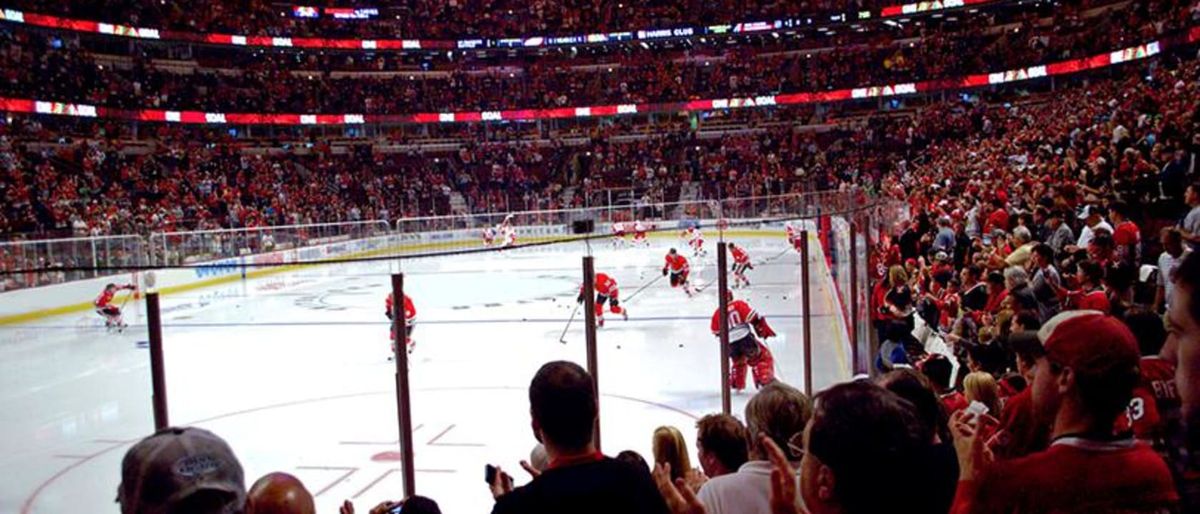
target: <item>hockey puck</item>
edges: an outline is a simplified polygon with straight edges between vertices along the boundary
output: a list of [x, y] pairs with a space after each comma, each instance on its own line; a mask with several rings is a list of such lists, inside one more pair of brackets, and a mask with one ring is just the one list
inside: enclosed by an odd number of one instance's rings
[[681, 343], [679, 344], [678, 345], [679, 348], [683, 348], [683, 344]]
[[621, 345], [617, 345], [616, 348], [617, 349], [621, 349]]

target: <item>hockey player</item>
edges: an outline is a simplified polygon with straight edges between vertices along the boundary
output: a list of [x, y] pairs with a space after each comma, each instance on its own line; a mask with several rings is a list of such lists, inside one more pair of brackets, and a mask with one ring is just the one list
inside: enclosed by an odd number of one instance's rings
[[[407, 352], [411, 354], [415, 346], [415, 341], [411, 338], [415, 325], [416, 310], [411, 298], [406, 293], [404, 296], [404, 313], [405, 335], [406, 346]], [[393, 320], [394, 296], [390, 292], [385, 301], [385, 315], [389, 320]], [[390, 339], [392, 342], [392, 355], [396, 352], [395, 344], [396, 335], [395, 332], [395, 326], [393, 323], [390, 333]], [[389, 361], [394, 357], [389, 356]]]
[[508, 214], [497, 228], [497, 230], [501, 239], [501, 247], [509, 247], [516, 244], [516, 229], [512, 224], [513, 214]]
[[687, 241], [688, 246], [693, 250], [693, 255], [696, 257], [702, 257], [706, 255], [706, 252], [703, 247], [704, 241], [701, 231], [698, 227], [693, 226], [685, 230], [682, 235]]
[[800, 231], [796, 229], [790, 222], [785, 228], [788, 242], [797, 252], [800, 252], [802, 243]]
[[662, 271], [664, 276], [669, 276], [670, 283], [671, 287], [682, 287], [685, 293], [690, 297], [694, 294], [689, 283], [688, 278], [690, 270], [688, 261], [684, 256], [677, 253], [676, 249], [671, 248], [665, 258], [665, 264]]
[[110, 331], [114, 330], [123, 331], [127, 325], [123, 322], [121, 309], [112, 303], [115, 295], [118, 291], [124, 290], [135, 291], [137, 286], [130, 284], [119, 286], [110, 282], [93, 302], [97, 313], [101, 315], [105, 320], [105, 327]]
[[482, 232], [483, 243], [485, 247], [491, 247], [496, 239], [497, 233], [495, 228], [490, 226], [484, 228]]
[[633, 229], [634, 230], [633, 243], [636, 246], [640, 245], [649, 246], [649, 243], [647, 237], [647, 233], [648, 227], [642, 221], [635, 221]]
[[[776, 335], [763, 316], [759, 315], [746, 301], [734, 299], [732, 292], [726, 292], [728, 304], [728, 324], [731, 366], [730, 375], [730, 387], [739, 392], [745, 390], [746, 368], [750, 366], [756, 388], [761, 388], [775, 380], [774, 360], [770, 350], [755, 335], [765, 339]], [[713, 333], [719, 336], [720, 318], [721, 313], [719, 307], [714, 313], [710, 327]]]
[[742, 248], [735, 245], [731, 241], [728, 245], [728, 249], [734, 261], [732, 268], [732, 273], [734, 277], [734, 282], [733, 287], [747, 287], [751, 284], [745, 274], [746, 270], [753, 269], [748, 253]]
[[611, 230], [613, 239], [612, 238], [612, 243], [614, 247], [622, 247], [626, 246], [626, 224], [618, 221], [617, 221], [612, 224]]
[[[609, 304], [610, 312], [621, 315], [626, 321], [628, 317], [626, 310], [619, 305], [619, 293], [617, 281], [604, 273], [597, 273], [594, 278], [594, 289], [596, 293], [595, 307], [595, 312], [598, 327], [603, 327], [604, 323], [603, 315], [605, 301]], [[587, 291], [581, 286], [580, 292], [577, 298], [577, 303], [583, 303]]]

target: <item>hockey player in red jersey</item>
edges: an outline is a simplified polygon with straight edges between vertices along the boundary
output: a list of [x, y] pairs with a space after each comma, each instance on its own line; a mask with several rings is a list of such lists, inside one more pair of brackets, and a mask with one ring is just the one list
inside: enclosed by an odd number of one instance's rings
[[125, 290], [136, 291], [136, 286], [132, 284], [128, 284], [120, 286], [109, 282], [93, 303], [97, 313], [101, 315], [105, 320], [105, 326], [109, 331], [113, 330], [122, 331], [127, 325], [123, 322], [121, 309], [112, 303], [115, 295], [118, 291]]
[[[625, 309], [619, 305], [619, 293], [617, 281], [604, 273], [596, 273], [594, 280], [594, 289], [596, 293], [595, 307], [594, 307], [597, 320], [597, 326], [602, 327], [604, 324], [603, 314], [605, 301], [609, 304], [610, 312], [621, 315], [626, 320], [629, 318]], [[587, 293], [582, 287], [577, 298], [577, 303], [582, 303]]]
[[[404, 312], [405, 334], [406, 346], [408, 353], [412, 353], [415, 346], [415, 342], [411, 337], [415, 326], [416, 310], [411, 298], [406, 293], [404, 296]], [[389, 320], [393, 320], [394, 296], [390, 292], [385, 301], [385, 315]], [[393, 323], [390, 333], [390, 340], [393, 342], [392, 347], [393, 356], [396, 350], [394, 342], [396, 337], [395, 330], [395, 326]], [[393, 357], [389, 356], [389, 360]]]
[[665, 264], [662, 271], [664, 276], [669, 276], [670, 283], [671, 287], [682, 287], [685, 293], [690, 297], [694, 294], [689, 283], [688, 278], [690, 270], [688, 261], [684, 256], [679, 254], [674, 248], [671, 248], [665, 258]]
[[[770, 351], [754, 334], [765, 339], [776, 335], [763, 316], [759, 315], [745, 300], [734, 299], [732, 292], [726, 292], [728, 301], [728, 329], [729, 333], [731, 366], [730, 375], [730, 388], [742, 392], [745, 388], [747, 365], [751, 368], [756, 388], [760, 388], [774, 381], [775, 377], [773, 356]], [[710, 327], [714, 335], [719, 335], [721, 313], [719, 307], [713, 315]]]
[[732, 273], [734, 277], [734, 282], [733, 287], [747, 287], [751, 284], [745, 274], [747, 270], [753, 269], [748, 253], [741, 247], [736, 246], [733, 242], [728, 243], [728, 249], [734, 261], [732, 268]]

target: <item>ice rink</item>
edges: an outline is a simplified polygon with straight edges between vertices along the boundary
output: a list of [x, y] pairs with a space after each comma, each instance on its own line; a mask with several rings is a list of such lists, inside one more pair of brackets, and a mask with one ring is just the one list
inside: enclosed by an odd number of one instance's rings
[[[528, 478], [518, 465], [536, 444], [529, 427], [527, 387], [536, 369], [548, 361], [562, 359], [585, 363], [582, 311], [560, 345], [559, 340], [581, 283], [582, 244], [575, 243], [484, 254], [312, 267], [162, 297], [164, 348], [171, 424], [203, 426], [228, 439], [246, 470], [247, 483], [272, 470], [298, 475], [316, 496], [319, 512], [335, 512], [342, 501], [351, 498], [362, 513], [381, 500], [402, 498], [393, 364], [388, 361], [388, 326], [383, 309], [392, 271], [402, 270], [418, 311], [411, 375], [417, 492], [436, 499], [446, 513], [489, 512], [493, 502], [483, 479], [485, 463], [499, 464], [523, 484]], [[106, 334], [99, 317], [88, 311], [0, 329], [0, 512], [119, 512], [115, 502], [121, 458], [132, 443], [153, 431], [148, 350], [137, 343], [147, 339], [142, 302], [130, 302], [126, 308], [131, 327], [123, 334]], [[650, 459], [650, 434], [661, 424], [681, 428], [694, 456], [695, 420], [720, 409], [719, 347], [708, 327], [717, 303], [715, 243], [709, 241], [707, 258], [693, 260], [692, 282], [704, 291], [692, 299], [670, 287], [660, 273], [666, 247], [683, 243], [661, 238], [646, 248], [615, 248], [607, 242], [592, 244], [597, 269], [617, 279], [630, 320], [610, 315], [598, 335], [602, 445], [608, 456], [630, 448]], [[734, 291], [768, 318], [780, 337], [768, 340], [781, 379], [803, 388], [799, 257], [781, 235], [732, 240], [748, 248], [756, 268], [750, 272], [751, 288]], [[818, 244], [812, 243], [813, 378], [817, 388], [849, 378], [849, 348], [835, 312], [835, 296]], [[738, 417], [754, 386], [733, 399]]]

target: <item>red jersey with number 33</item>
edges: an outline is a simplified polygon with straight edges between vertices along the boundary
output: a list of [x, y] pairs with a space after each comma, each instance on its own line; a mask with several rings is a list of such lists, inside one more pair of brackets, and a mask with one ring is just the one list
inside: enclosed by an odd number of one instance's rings
[[1118, 417], [1116, 428], [1119, 434], [1131, 429], [1135, 437], [1144, 440], [1154, 440], [1165, 435], [1166, 418], [1173, 412], [1178, 412], [1181, 404], [1174, 380], [1175, 366], [1170, 362], [1157, 357], [1143, 357], [1140, 362], [1140, 378], [1135, 388], [1125, 416]]

